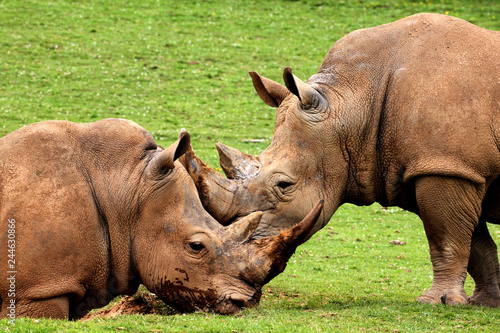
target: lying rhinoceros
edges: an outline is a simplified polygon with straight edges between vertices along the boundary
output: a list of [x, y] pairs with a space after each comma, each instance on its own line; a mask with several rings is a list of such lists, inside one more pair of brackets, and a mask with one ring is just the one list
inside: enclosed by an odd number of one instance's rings
[[277, 236], [248, 242], [260, 220], [262, 213], [258, 212], [225, 229], [203, 209], [192, 180], [179, 162], [174, 162], [189, 148], [190, 140], [187, 131], [181, 131], [178, 141], [165, 150], [159, 148], [150, 134], [131, 121], [108, 119], [88, 124], [77, 124], [69, 122], [43, 122], [27, 126], [0, 139], [0, 247], [2, 255], [0, 287], [1, 317], [26, 316], [34, 317], [77, 318], [86, 314], [90, 309], [104, 306], [116, 295], [133, 294], [141, 283], [173, 307], [181, 311], [205, 310], [227, 314], [258, 303], [262, 286], [285, 268], [286, 261], [314, 226], [321, 210], [321, 202], [299, 226]]
[[500, 307], [500, 272], [496, 246], [488, 232], [486, 222], [500, 223], [500, 32], [486, 30], [459, 19], [444, 15], [419, 14], [385, 25], [352, 32], [334, 44], [317, 73], [305, 83], [293, 75], [289, 66], [284, 71], [285, 87], [254, 72], [250, 73], [259, 96], [270, 106], [278, 107], [272, 144], [258, 157], [247, 155], [218, 143], [221, 166], [229, 179], [220, 177], [191, 153], [185, 163], [197, 185], [205, 207], [219, 221], [227, 223], [255, 211], [263, 211], [263, 219], [253, 237], [273, 235], [299, 221], [301, 216], [312, 207], [317, 198], [325, 198], [325, 210], [313, 233], [324, 226], [340, 205], [346, 202], [362, 205], [378, 202], [382, 204], [402, 207], [419, 215], [423, 221], [429, 243], [434, 275], [432, 287], [417, 300], [427, 303], [466, 304], [468, 300], [463, 287], [468, 270], [477, 284], [470, 303]]

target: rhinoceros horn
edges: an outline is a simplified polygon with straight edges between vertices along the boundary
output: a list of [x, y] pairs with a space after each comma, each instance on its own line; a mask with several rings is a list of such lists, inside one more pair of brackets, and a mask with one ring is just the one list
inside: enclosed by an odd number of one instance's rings
[[322, 211], [324, 203], [324, 200], [320, 200], [311, 211], [300, 223], [289, 229], [282, 231], [279, 235], [263, 238], [253, 241], [256, 246], [264, 250], [270, 257], [272, 261], [270, 265], [269, 272], [265, 279], [265, 283], [269, 282], [269, 281], [285, 269], [288, 260], [293, 254], [298, 246], [307, 240]]
[[238, 186], [235, 180], [224, 178], [197, 157], [191, 147], [189, 149], [180, 160], [193, 179], [199, 192], [199, 196], [206, 210], [218, 221], [225, 226], [237, 213], [233, 211], [236, 207], [233, 205], [234, 193]]
[[263, 213], [259, 211], [260, 212], [255, 212], [248, 215], [242, 219], [238, 221], [233, 223], [225, 228], [226, 232], [225, 241], [232, 241], [240, 243], [246, 242], [253, 234], [258, 226], [261, 220]]
[[220, 164], [224, 172], [229, 179], [241, 179], [250, 177], [256, 174], [260, 168], [260, 164], [257, 159], [257, 158], [251, 155], [245, 154], [234, 148], [232, 148], [221, 143], [217, 143], [216, 145], [219, 155]]
[[318, 219], [322, 211], [324, 204], [324, 199], [320, 199], [315, 206], [301, 222], [288, 230], [284, 232], [284, 239], [287, 244], [294, 246], [298, 246], [306, 241], [310, 235], [311, 231]]
[[315, 89], [310, 85], [302, 81], [292, 73], [291, 67], [287, 66], [289, 67], [285, 67], [283, 74], [283, 78], [286, 86], [291, 93], [298, 97], [303, 109], [307, 110], [314, 109], [320, 109], [327, 106], [327, 102], [325, 98]]

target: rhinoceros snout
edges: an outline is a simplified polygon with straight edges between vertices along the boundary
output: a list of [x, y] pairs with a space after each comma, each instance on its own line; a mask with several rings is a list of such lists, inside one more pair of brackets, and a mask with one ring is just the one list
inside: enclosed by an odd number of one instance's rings
[[251, 299], [246, 299], [242, 297], [232, 296], [226, 299], [217, 306], [214, 311], [217, 313], [227, 315], [235, 314], [245, 308], [251, 308], [257, 306], [259, 303], [262, 293], [258, 290]]

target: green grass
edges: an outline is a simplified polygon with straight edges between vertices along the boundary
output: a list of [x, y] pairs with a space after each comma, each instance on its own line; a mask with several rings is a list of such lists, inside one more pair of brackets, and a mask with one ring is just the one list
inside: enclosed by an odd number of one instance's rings
[[[270, 142], [274, 125], [274, 109], [268, 107], [256, 96], [247, 73], [252, 70], [281, 83], [282, 68], [289, 65], [299, 77], [306, 79], [316, 72], [329, 48], [339, 38], [353, 30], [382, 24], [419, 12], [433, 12], [457, 16], [489, 29], [500, 30], [500, 3], [496, 1], [372, 1], [368, 0], [344, 1], [135, 1], [120, 4], [110, 1], [36, 1], [0, 0], [0, 136], [32, 122], [53, 119], [87, 122], [109, 117], [132, 119], [151, 132], [161, 145], [166, 146], [176, 139], [178, 132], [183, 126], [191, 133], [195, 151], [213, 167], [217, 167], [216, 140], [252, 154], [259, 154]], [[362, 208], [348, 205], [340, 209], [327, 227], [298, 249], [285, 271], [266, 286], [261, 306], [231, 317], [210, 314], [127, 316], [83, 322], [19, 319], [14, 327], [1, 320], [0, 331], [23, 332], [36, 331], [77, 332], [263, 332], [400, 331], [404, 332], [433, 331], [497, 331], [500, 314], [499, 310], [476, 307], [448, 307], [415, 304], [414, 299], [430, 287], [432, 274], [427, 245], [421, 222], [413, 215], [398, 209], [383, 210], [377, 205]], [[492, 233], [498, 243], [500, 239], [500, 228], [492, 227]], [[400, 247], [389, 242], [398, 239], [408, 243]], [[469, 279], [466, 286], [468, 293], [472, 293], [473, 285]], [[248, 142], [257, 138], [264, 142]]]

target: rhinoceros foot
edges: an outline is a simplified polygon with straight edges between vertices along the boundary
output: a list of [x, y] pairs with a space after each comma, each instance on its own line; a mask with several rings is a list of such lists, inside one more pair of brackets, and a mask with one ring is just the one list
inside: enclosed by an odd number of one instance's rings
[[492, 307], [496, 308], [500, 307], [500, 289], [496, 286], [489, 289], [490, 290], [475, 291], [473, 295], [469, 299], [469, 303], [475, 305]]
[[458, 305], [465, 305], [469, 303], [467, 296], [464, 291], [455, 290], [435, 289], [431, 289], [417, 298], [417, 301], [421, 303], [434, 304]]

